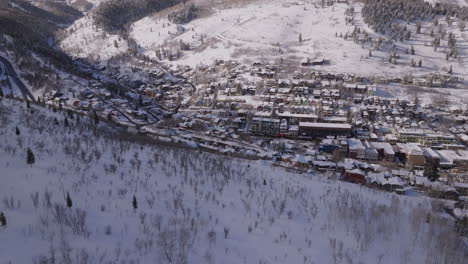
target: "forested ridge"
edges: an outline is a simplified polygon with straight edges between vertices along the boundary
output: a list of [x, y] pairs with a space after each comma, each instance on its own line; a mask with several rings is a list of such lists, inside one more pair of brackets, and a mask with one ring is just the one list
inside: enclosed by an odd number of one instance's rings
[[95, 22], [109, 32], [122, 32], [131, 24], [147, 16], [152, 13], [171, 7], [179, 3], [184, 2], [183, 0], [110, 0], [100, 4], [96, 9], [95, 14]]
[[461, 7], [453, 5], [441, 3], [437, 3], [433, 5], [423, 0], [364, 0], [365, 5], [362, 10], [363, 15], [366, 23], [373, 27], [377, 31], [382, 33], [391, 28], [393, 23], [398, 23], [399, 21], [410, 22], [416, 22], [424, 20], [430, 20], [439, 15], [456, 17], [464, 21], [468, 20], [468, 7]]

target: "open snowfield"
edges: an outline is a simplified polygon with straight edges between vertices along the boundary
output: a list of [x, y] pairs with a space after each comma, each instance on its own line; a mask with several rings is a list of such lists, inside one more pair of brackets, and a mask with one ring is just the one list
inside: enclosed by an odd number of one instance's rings
[[[148, 55], [155, 56], [153, 51], [157, 46], [170, 41], [177, 42], [181, 40], [190, 43], [195, 47], [201, 47], [192, 52], [187, 52], [183, 58], [174, 63], [196, 65], [200, 63], [210, 64], [216, 59], [245, 59], [254, 60], [263, 58], [273, 60], [281, 57], [296, 56], [299, 61], [306, 57], [313, 59], [326, 58], [332, 60], [332, 66], [327, 67], [331, 70], [338, 69], [349, 71], [349, 63], [358, 69], [361, 56], [368, 52], [356, 50], [357, 46], [353, 43], [336, 37], [335, 33], [346, 32], [352, 30], [354, 26], [347, 26], [344, 20], [345, 4], [335, 5], [331, 7], [319, 8], [313, 4], [300, 1], [261, 1], [241, 7], [215, 10], [213, 14], [207, 17], [195, 20], [185, 25], [187, 31], [182, 34], [167, 36], [160, 26], [169, 22], [165, 19], [146, 18], [134, 24], [133, 37], [145, 50]], [[200, 39], [203, 34], [205, 45], [201, 45]], [[299, 34], [302, 34], [303, 41], [299, 42]], [[365, 65], [366, 71], [372, 68]]]
[[[85, 117], [68, 117], [69, 126], [64, 126], [64, 114], [35, 107], [32, 115], [23, 103], [4, 100], [0, 101], [0, 180], [0, 211], [4, 212], [8, 222], [6, 227], [0, 227], [0, 236], [5, 243], [0, 243], [0, 263], [51, 263], [170, 263], [269, 263], [464, 263], [467, 257], [467, 247], [454, 232], [452, 220], [441, 212], [436, 202], [420, 197], [405, 197], [327, 179], [320, 175], [297, 174], [272, 167], [268, 162], [248, 161], [156, 145], [140, 144], [138, 138], [117, 131], [101, 123], [97, 128]], [[30, 166], [26, 164], [26, 148], [31, 148], [35, 156], [35, 163]], [[65, 196], [68, 191], [73, 201], [73, 208], [65, 208]], [[138, 200], [138, 210], [132, 207], [133, 194]], [[15, 126], [19, 128], [21, 135], [15, 135]], [[54, 116], [60, 123], [54, 124]]]
[[[315, 70], [362, 74], [368, 76], [400, 76], [404, 74], [419, 75], [436, 72], [446, 72], [452, 65], [455, 75], [468, 79], [468, 30], [461, 32], [456, 22], [449, 27], [442, 16], [439, 21], [443, 29], [454, 34], [459, 48], [458, 59], [445, 60], [447, 42], [443, 40], [437, 52], [432, 51], [430, 31], [433, 27], [430, 22], [423, 23], [422, 34], [413, 34], [410, 41], [396, 43], [397, 50], [402, 54], [395, 65], [388, 61], [389, 54], [388, 49], [374, 50], [369, 44], [363, 45], [354, 42], [352, 38], [338, 37], [352, 33], [356, 26], [365, 31], [375, 39], [387, 37], [376, 33], [364, 23], [361, 13], [363, 3], [355, 2], [350, 4], [340, 3], [322, 8], [316, 1], [271, 0], [273, 1], [254, 1], [245, 5], [226, 8], [216, 4], [201, 17], [183, 25], [177, 25], [169, 21], [166, 16], [157, 14], [142, 19], [133, 24], [130, 35], [140, 47], [139, 52], [156, 59], [156, 50], [162, 48], [175, 52], [181, 41], [190, 44], [191, 50], [182, 52], [182, 56], [179, 60], [165, 62], [174, 65], [186, 65], [195, 66], [201, 64], [211, 65], [215, 60], [237, 60], [249, 63], [256, 60], [278, 61], [282, 58], [296, 61], [299, 68], [300, 61], [306, 59], [328, 59], [331, 65], [308, 67]], [[105, 60], [127, 51], [128, 47], [124, 40], [120, 42], [117, 35], [106, 35], [99, 29], [92, 26], [92, 20], [85, 18], [79, 20], [72, 26], [76, 30], [61, 42], [61, 47], [72, 56]], [[345, 10], [352, 5], [355, 9], [354, 25], [345, 21]], [[411, 60], [418, 61], [422, 59], [422, 67], [411, 67]], [[415, 55], [404, 54], [406, 49], [410, 49], [412, 44], [415, 48]], [[408, 28], [414, 32], [416, 24], [409, 24]], [[117, 40], [118, 48], [113, 44]], [[372, 48], [372, 57], [368, 56]], [[299, 34], [303, 39], [299, 42]]]
[[73, 30], [73, 34], [68, 34], [66, 38], [61, 41], [60, 46], [63, 50], [74, 57], [83, 58], [90, 58], [97, 61], [106, 61], [112, 57], [123, 53], [128, 50], [128, 44], [117, 35], [107, 33], [100, 29], [94, 26], [93, 21], [90, 16], [84, 16], [83, 18], [79, 19], [71, 26], [67, 30]]
[[[459, 58], [446, 61], [444, 43], [434, 54], [430, 35], [431, 23], [423, 24], [422, 34], [414, 34], [411, 41], [397, 44], [397, 48], [402, 52], [413, 45], [417, 53], [413, 56], [405, 56], [395, 65], [388, 62], [388, 50], [372, 51], [373, 55], [369, 57], [369, 47], [358, 44], [351, 39], [338, 38], [335, 34], [350, 34], [356, 26], [367, 31], [373, 38], [386, 37], [376, 33], [365, 24], [361, 15], [362, 3], [353, 3], [355, 10], [355, 25], [346, 24], [345, 19], [346, 4], [338, 4], [323, 8], [312, 2], [294, 1], [259, 1], [242, 7], [226, 9], [215, 9], [212, 15], [195, 20], [183, 26], [185, 31], [176, 30], [178, 26], [171, 23], [165, 18], [147, 17], [135, 23], [133, 27], [132, 36], [140, 45], [143, 53], [155, 58], [155, 50], [160, 46], [175, 47], [181, 40], [192, 45], [193, 51], [184, 52], [183, 58], [170, 63], [191, 65], [210, 64], [216, 59], [258, 60], [265, 59], [272, 61], [291, 57], [299, 61], [305, 58], [316, 59], [327, 59], [331, 61], [330, 66], [319, 66], [314, 69], [327, 71], [350, 72], [372, 76], [393, 76], [409, 73], [416, 75], [432, 72], [445, 72], [452, 65], [456, 74], [465, 77], [468, 73], [468, 31], [460, 32], [456, 23], [449, 27], [442, 17], [439, 22], [450, 32], [454, 32], [460, 46]], [[411, 67], [411, 59], [423, 61], [423, 67], [419, 68]], [[407, 26], [415, 32], [415, 25]], [[302, 42], [298, 41], [302, 33]]]

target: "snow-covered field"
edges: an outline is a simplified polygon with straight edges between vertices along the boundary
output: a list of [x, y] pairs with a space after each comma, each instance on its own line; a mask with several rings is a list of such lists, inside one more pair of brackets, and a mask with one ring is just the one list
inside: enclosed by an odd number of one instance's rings
[[[456, 75], [466, 79], [468, 75], [468, 30], [460, 31], [456, 22], [449, 26], [444, 17], [438, 18], [439, 26], [448, 32], [452, 32], [457, 40], [459, 51], [458, 59], [451, 58], [446, 61], [446, 53], [448, 49], [446, 41], [442, 41], [440, 46], [436, 52], [430, 42], [434, 39], [431, 36], [431, 31], [438, 32], [431, 22], [422, 22], [421, 30], [421, 34], [415, 34], [416, 30], [416, 23], [411, 23], [405, 26], [413, 33], [409, 41], [399, 42], [395, 45], [400, 52], [400, 58], [395, 66], [388, 62], [388, 52], [373, 51], [372, 58], [366, 57], [363, 63], [381, 61], [380, 66], [376, 67], [383, 73], [391, 75], [396, 73], [405, 74], [411, 74], [414, 76], [424, 73], [439, 72], [446, 73], [451, 65], [453, 68], [453, 73]], [[385, 37], [381, 34], [376, 33], [364, 23], [362, 16], [360, 12], [362, 6], [357, 6], [356, 11], [356, 26], [364, 29], [374, 38]], [[411, 67], [411, 60], [417, 61], [422, 60], [422, 67]], [[411, 46], [413, 46], [415, 51], [415, 55], [405, 54], [404, 50], [411, 51]]]
[[83, 2], [85, 1], [89, 3], [93, 4], [93, 7], [96, 7], [101, 3], [109, 0], [67, 0], [67, 2], [72, 3], [79, 2]]
[[[216, 59], [245, 59], [254, 60], [263, 58], [273, 60], [283, 57], [296, 56], [299, 61], [307, 57], [314, 59], [326, 58], [332, 61], [332, 65], [326, 69], [350, 72], [350, 65], [353, 71], [372, 71], [380, 62], [368, 65], [361, 63], [361, 57], [367, 54], [367, 50], [362, 50], [350, 40], [346, 41], [335, 36], [335, 33], [344, 33], [353, 30], [354, 26], [345, 24], [344, 15], [347, 5], [339, 4], [329, 7], [321, 8], [312, 3], [299, 1], [259, 1], [245, 6], [227, 9], [218, 9], [211, 15], [191, 22], [183, 26], [187, 30], [182, 34], [172, 34], [168, 36], [166, 31], [176, 32], [174, 28], [166, 29], [168, 23], [167, 19], [146, 18], [134, 24], [132, 35], [149, 56], [155, 56], [154, 49], [166, 42], [172, 41], [176, 43], [181, 40], [192, 44], [193, 47], [198, 47], [192, 52], [186, 52], [183, 58], [174, 62], [180, 64], [196, 65], [200, 63], [209, 64]], [[204, 45], [201, 45], [201, 36], [203, 36]], [[302, 37], [302, 42], [298, 41], [300, 33]]]
[[[133, 24], [130, 36], [141, 46], [140, 51], [152, 58], [156, 58], [156, 50], [162, 47], [175, 51], [181, 41], [191, 44], [191, 51], [184, 51], [180, 59], [168, 63], [175, 65], [187, 65], [210, 64], [216, 60], [232, 59], [249, 62], [256, 60], [278, 61], [282, 58], [296, 60], [297, 64], [305, 58], [330, 60], [330, 65], [314, 67], [316, 70], [333, 71], [361, 74], [369, 76], [399, 76], [407, 74], [417, 75], [434, 72], [445, 72], [452, 66], [456, 75], [468, 78], [468, 32], [459, 30], [456, 22], [449, 26], [442, 17], [439, 22], [446, 31], [454, 33], [459, 47], [458, 59], [445, 60], [444, 40], [437, 52], [432, 51], [430, 31], [432, 27], [430, 22], [423, 24], [422, 34], [413, 34], [411, 40], [397, 43], [397, 49], [401, 51], [415, 46], [415, 55], [402, 54], [396, 65], [388, 62], [389, 54], [387, 50], [374, 50], [369, 58], [369, 45], [356, 44], [351, 38], [345, 39], [339, 35], [351, 34], [356, 25], [375, 39], [385, 37], [375, 32], [364, 23], [360, 11], [363, 3], [352, 3], [356, 11], [354, 17], [355, 25], [345, 23], [345, 14], [348, 4], [336, 4], [323, 8], [314, 1], [255, 1], [246, 5], [229, 8], [213, 7], [210, 14], [183, 25], [172, 24], [165, 16], [154, 15], [143, 19]], [[118, 36], [104, 36], [102, 32], [92, 26], [92, 21], [85, 18], [73, 25], [77, 29], [62, 42], [62, 47], [73, 56], [106, 59], [126, 51], [128, 45], [123, 41], [118, 41], [118, 49], [113, 45]], [[415, 61], [422, 60], [422, 67], [411, 67], [411, 59]], [[415, 32], [415, 25], [409, 24], [409, 29]]]
[[80, 19], [79, 19], [71, 26], [66, 30], [73, 30], [73, 34], [68, 34], [66, 38], [60, 42], [60, 46], [64, 51], [73, 56], [80, 58], [90, 58], [97, 61], [106, 61], [112, 57], [123, 53], [128, 50], [128, 45], [126, 41], [121, 39], [117, 34], [110, 34], [105, 32], [97, 27], [94, 26], [92, 17], [88, 15]]
[[[143, 52], [151, 57], [155, 57], [155, 50], [162, 46], [174, 46], [182, 40], [194, 47], [194, 51], [184, 52], [183, 58], [171, 63], [195, 66], [200, 63], [209, 64], [216, 59], [260, 60], [267, 59], [271, 61], [291, 57], [295, 58], [299, 61], [305, 58], [316, 59], [324, 58], [331, 61], [331, 65], [315, 67], [319, 70], [345, 72], [369, 75], [400, 75], [404, 73], [418, 74], [445, 71], [452, 65], [456, 75], [467, 76], [468, 51], [465, 47], [468, 40], [468, 33], [459, 31], [456, 23], [449, 27], [441, 17], [440, 22], [450, 32], [454, 33], [460, 46], [459, 60], [446, 60], [443, 46], [435, 53], [430, 45], [431, 41], [429, 23], [423, 25], [422, 34], [414, 36], [411, 41], [396, 45], [402, 50], [415, 45], [416, 55], [403, 57], [396, 65], [388, 63], [388, 51], [373, 51], [373, 55], [369, 58], [369, 47], [363, 47], [349, 39], [340, 38], [335, 35], [351, 33], [356, 25], [376, 38], [384, 36], [375, 33], [364, 23], [360, 11], [363, 5], [355, 2], [355, 25], [346, 24], [344, 14], [348, 4], [338, 4], [323, 8], [312, 3], [299, 1], [261, 1], [241, 7], [217, 10], [210, 16], [195, 20], [183, 26], [186, 31], [178, 33], [177, 25], [171, 24], [166, 18], [146, 17], [133, 25], [132, 37], [141, 45]], [[411, 59], [423, 61], [423, 68], [411, 67]], [[414, 31], [415, 25], [408, 25]], [[302, 42], [298, 42], [301, 34]]]
[[[328, 179], [320, 175], [297, 174], [273, 167], [267, 162], [240, 160], [188, 150], [148, 144], [136, 137], [108, 128], [101, 122], [97, 128], [85, 117], [68, 117], [69, 127], [64, 124], [65, 115], [33, 106], [34, 114], [22, 102], [0, 100], [0, 200], [0, 210], [7, 216], [7, 227], [0, 227], [0, 263], [51, 263], [170, 263], [261, 263], [463, 263], [467, 256], [466, 244], [454, 233], [452, 220], [441, 212], [438, 203], [427, 198], [398, 196]], [[26, 148], [30, 148], [35, 156], [35, 164], [26, 165]], [[68, 191], [73, 202], [73, 208], [65, 207], [65, 196]], [[132, 207], [133, 194], [137, 198], [138, 210]], [[15, 135], [15, 127], [19, 128], [21, 135]], [[56, 117], [59, 124], [53, 124]]]

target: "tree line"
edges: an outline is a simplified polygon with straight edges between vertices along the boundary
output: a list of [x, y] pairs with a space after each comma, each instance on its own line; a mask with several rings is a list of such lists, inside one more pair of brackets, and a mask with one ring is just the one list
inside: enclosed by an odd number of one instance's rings
[[437, 16], [448, 16], [455, 17], [463, 21], [468, 20], [468, 7], [463, 7], [442, 3], [437, 3], [433, 5], [423, 0], [388, 0], [384, 1], [380, 0], [365, 0], [362, 12], [365, 22], [371, 26], [377, 31], [384, 34], [396, 23], [402, 21], [410, 23], [433, 19]]
[[127, 29], [132, 23], [141, 19], [153, 13], [173, 6], [183, 1], [181, 0], [110, 0], [100, 4], [95, 10], [94, 17], [95, 22], [105, 30], [114, 33], [121, 33]]

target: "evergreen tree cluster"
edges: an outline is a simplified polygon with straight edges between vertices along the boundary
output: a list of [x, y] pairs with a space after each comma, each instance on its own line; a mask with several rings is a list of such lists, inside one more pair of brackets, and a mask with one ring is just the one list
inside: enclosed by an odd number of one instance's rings
[[438, 159], [434, 160], [427, 160], [424, 169], [424, 176], [433, 181], [437, 180], [439, 178], [439, 174], [438, 173], [440, 165], [440, 161]]
[[28, 165], [31, 165], [35, 163], [35, 157], [31, 149], [29, 147], [27, 150], [27, 156], [26, 160]]
[[364, 0], [365, 4], [362, 10], [362, 14], [366, 23], [372, 26], [375, 30], [384, 34], [398, 23], [402, 21], [409, 23], [427, 20], [431, 19], [438, 15], [456, 17], [463, 21], [468, 20], [468, 7], [463, 7], [442, 3], [437, 3], [433, 5], [423, 0]]
[[71, 198], [68, 192], [67, 191], [66, 200], [66, 204], [68, 208], [71, 208], [73, 205], [72, 199]]

